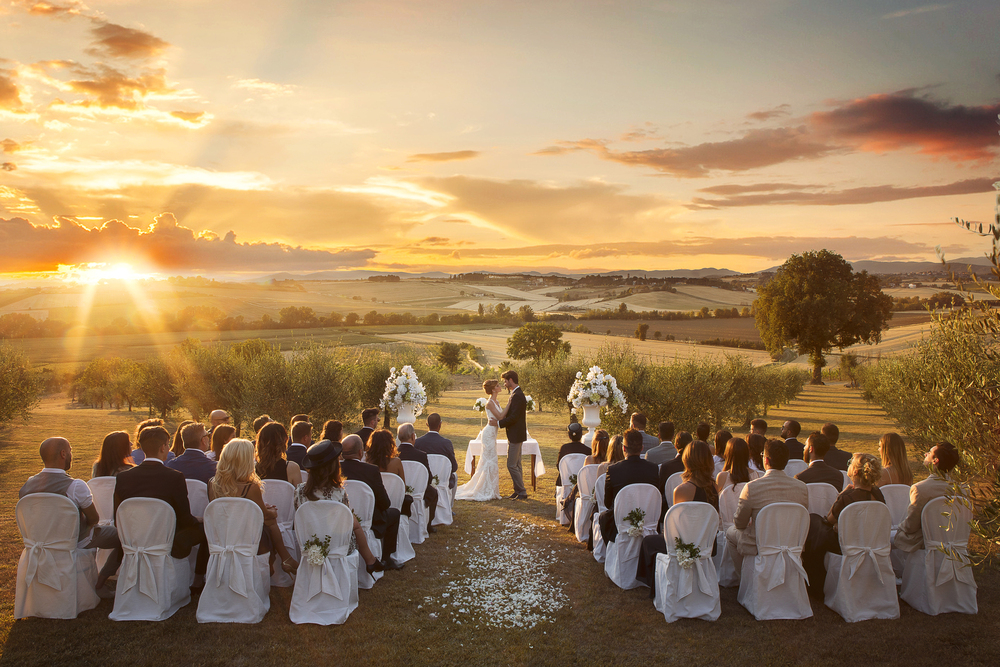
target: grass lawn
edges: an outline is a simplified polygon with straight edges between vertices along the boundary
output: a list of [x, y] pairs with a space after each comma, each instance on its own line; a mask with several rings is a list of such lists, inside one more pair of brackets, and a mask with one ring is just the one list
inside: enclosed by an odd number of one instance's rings
[[[736, 589], [722, 589], [722, 616], [715, 624], [685, 619], [668, 625], [654, 608], [646, 590], [622, 591], [612, 584], [589, 552], [553, 520], [552, 496], [557, 448], [564, 440], [565, 414], [537, 413], [529, 415], [529, 431], [541, 443], [547, 471], [527, 502], [456, 503], [456, 521], [416, 548], [418, 556], [401, 571], [389, 573], [373, 590], [360, 592], [360, 606], [344, 626], [291, 625], [287, 615], [292, 589], [272, 589], [270, 611], [260, 625], [198, 625], [192, 603], [165, 622], [113, 624], [107, 617], [113, 605], [108, 600], [73, 621], [12, 620], [16, 562], [22, 545], [13, 518], [17, 490], [26, 478], [40, 469], [36, 446], [46, 436], [64, 434], [74, 444], [74, 475], [86, 478], [102, 436], [112, 429], [130, 429], [143, 415], [68, 407], [64, 399], [47, 399], [29, 423], [0, 433], [0, 497], [4, 511], [0, 563], [0, 665], [297, 665], [301, 664], [496, 665], [521, 664], [840, 665], [850, 662], [914, 665], [996, 665], [1000, 659], [1000, 636], [996, 631], [1000, 577], [994, 567], [977, 567], [980, 614], [926, 617], [901, 603], [901, 620], [848, 624], [824, 606], [813, 603], [814, 617], [809, 620], [758, 622], [736, 602]], [[799, 419], [806, 433], [831, 420], [841, 425], [844, 448], [874, 451], [879, 436], [894, 427], [879, 410], [866, 405], [858, 393], [839, 386], [809, 387], [794, 403], [771, 411], [767, 419], [775, 432], [784, 418]], [[517, 571], [502, 575], [498, 586], [510, 594], [542, 591], [557, 603], [533, 629], [508, 628], [510, 618], [489, 615], [463, 594], [476, 566], [502, 557], [506, 545], [520, 548], [542, 574], [541, 581]], [[460, 484], [469, 478], [462, 470], [465, 446], [481, 425], [471, 406], [478, 391], [448, 391], [434, 407], [444, 417], [443, 433], [457, 445]], [[511, 493], [510, 484], [501, 460], [501, 493]], [[916, 470], [917, 447], [910, 454]]]

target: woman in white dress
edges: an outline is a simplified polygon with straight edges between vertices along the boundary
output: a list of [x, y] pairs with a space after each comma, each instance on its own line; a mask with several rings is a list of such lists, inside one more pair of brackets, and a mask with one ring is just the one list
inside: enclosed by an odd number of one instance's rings
[[501, 385], [498, 380], [492, 379], [483, 382], [483, 388], [487, 395], [491, 396], [486, 406], [488, 425], [479, 433], [482, 444], [482, 455], [475, 473], [468, 483], [458, 487], [455, 496], [456, 500], [486, 501], [500, 499], [499, 484], [499, 468], [496, 448], [499, 420], [505, 416], [506, 408], [501, 408], [497, 400]]

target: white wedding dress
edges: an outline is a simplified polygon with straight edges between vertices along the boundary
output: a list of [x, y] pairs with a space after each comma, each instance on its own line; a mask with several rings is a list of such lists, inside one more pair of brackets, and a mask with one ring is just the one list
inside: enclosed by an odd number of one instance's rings
[[[480, 433], [479, 438], [482, 443], [482, 456], [474, 474], [468, 483], [458, 487], [455, 497], [456, 500], [486, 501], [500, 499], [499, 484], [499, 471], [497, 451], [496, 447], [498, 430], [498, 426], [488, 425]], [[493, 420], [497, 420], [498, 416], [502, 411], [497, 403], [491, 399], [487, 404], [486, 408]]]

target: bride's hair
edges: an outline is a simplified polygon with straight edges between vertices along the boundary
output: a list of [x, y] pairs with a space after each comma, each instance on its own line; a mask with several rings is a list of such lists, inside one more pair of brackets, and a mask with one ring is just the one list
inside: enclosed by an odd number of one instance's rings
[[496, 387], [500, 384], [498, 380], [493, 379], [489, 379], [484, 382], [482, 386], [484, 390], [487, 395], [491, 395]]

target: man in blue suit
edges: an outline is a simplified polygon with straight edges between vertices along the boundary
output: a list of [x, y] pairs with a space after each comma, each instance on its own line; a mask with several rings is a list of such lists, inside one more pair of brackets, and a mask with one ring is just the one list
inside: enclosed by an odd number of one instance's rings
[[185, 451], [179, 456], [167, 462], [166, 466], [183, 474], [186, 479], [195, 479], [208, 484], [216, 472], [217, 462], [209, 459], [205, 453], [211, 448], [211, 438], [203, 424], [196, 423], [185, 426], [181, 433], [182, 443]]

